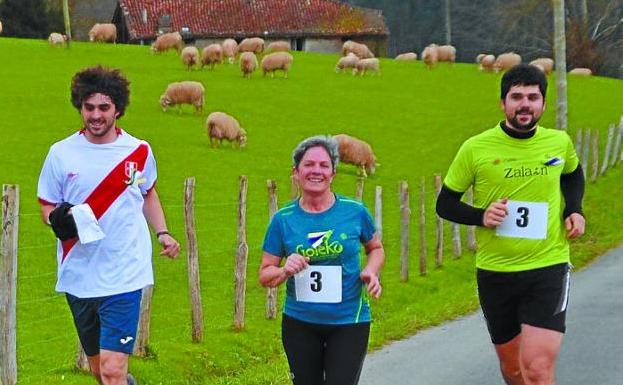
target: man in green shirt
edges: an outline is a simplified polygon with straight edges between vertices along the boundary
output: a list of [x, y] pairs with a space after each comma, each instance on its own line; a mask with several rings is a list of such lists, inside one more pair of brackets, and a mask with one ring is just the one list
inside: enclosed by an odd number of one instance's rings
[[[437, 212], [441, 217], [459, 223], [477, 226], [478, 250], [476, 254], [477, 279], [480, 303], [499, 359], [503, 377], [508, 385], [555, 385], [555, 363], [562, 341], [568, 297], [570, 261], [568, 240], [583, 235], [585, 224], [581, 206], [584, 189], [584, 176], [572, 143], [566, 132], [543, 128], [537, 124], [545, 108], [546, 77], [537, 67], [521, 64], [507, 71], [501, 81], [501, 106], [506, 118], [500, 124], [469, 139], [461, 146], [449, 169], [437, 202]], [[461, 202], [462, 195], [472, 185], [474, 190], [474, 206]]]

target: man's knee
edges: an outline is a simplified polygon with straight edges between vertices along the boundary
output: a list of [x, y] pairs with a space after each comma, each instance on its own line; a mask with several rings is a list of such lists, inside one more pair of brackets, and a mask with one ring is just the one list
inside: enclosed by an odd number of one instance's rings
[[518, 362], [516, 363], [505, 363], [500, 363], [500, 368], [504, 379], [507, 384], [512, 385], [518, 385], [523, 384], [522, 375], [521, 369]]
[[541, 357], [537, 357], [525, 363], [524, 371], [524, 376], [528, 383], [545, 384], [553, 384], [554, 376], [554, 361], [550, 357], [542, 356]]
[[104, 383], [112, 382], [115, 383], [124, 379], [127, 375], [127, 367], [125, 363], [120, 360], [102, 360], [100, 367], [100, 375]]

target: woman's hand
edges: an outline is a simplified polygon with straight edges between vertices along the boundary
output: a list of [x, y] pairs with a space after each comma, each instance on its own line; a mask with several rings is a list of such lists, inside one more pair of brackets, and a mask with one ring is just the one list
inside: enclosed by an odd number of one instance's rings
[[292, 276], [300, 272], [308, 267], [309, 258], [308, 258], [296, 253], [291, 253], [287, 258], [285, 263], [283, 267], [286, 277]]
[[374, 298], [377, 299], [381, 296], [382, 288], [378, 275], [373, 273], [366, 269], [364, 269], [360, 274], [361, 279], [367, 286], [368, 293]]

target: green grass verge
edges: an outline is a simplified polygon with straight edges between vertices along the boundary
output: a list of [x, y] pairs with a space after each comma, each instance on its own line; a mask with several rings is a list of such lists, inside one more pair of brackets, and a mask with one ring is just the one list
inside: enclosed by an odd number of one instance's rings
[[[0, 183], [20, 184], [21, 192], [18, 297], [18, 361], [20, 384], [84, 384], [89, 377], [74, 370], [76, 336], [64, 298], [54, 292], [55, 272], [54, 239], [50, 230], [41, 224], [36, 199], [37, 176], [49, 146], [80, 128], [81, 120], [69, 102], [69, 84], [72, 75], [81, 68], [98, 63], [122, 68], [131, 81], [131, 104], [119, 125], [152, 144], [159, 166], [158, 188], [172, 232], [184, 243], [183, 210], [183, 179], [196, 176], [196, 219], [198, 230], [206, 340], [197, 344], [190, 343], [190, 311], [184, 258], [174, 262], [155, 256], [156, 286], [154, 292], [150, 357], [131, 360], [131, 368], [142, 384], [288, 384], [287, 367], [280, 340], [280, 322], [264, 320], [265, 290], [257, 284], [261, 242], [267, 223], [266, 179], [277, 180], [282, 205], [289, 197], [290, 152], [301, 139], [314, 134], [347, 132], [371, 142], [381, 165], [374, 176], [367, 180], [364, 201], [372, 208], [374, 185], [384, 187], [384, 242], [387, 254], [383, 298], [373, 303], [372, 349], [477, 308], [472, 255], [453, 260], [449, 243], [446, 248], [446, 260], [443, 269], [432, 269], [434, 247], [432, 174], [444, 172], [460, 144], [467, 138], [497, 123], [502, 117], [499, 107], [499, 75], [479, 73], [472, 64], [441, 65], [431, 72], [420, 63], [402, 63], [381, 59], [382, 75], [359, 78], [332, 72], [337, 56], [297, 52], [289, 80], [263, 78], [256, 73], [251, 81], [242, 78], [236, 66], [223, 65], [214, 70], [187, 72], [173, 53], [152, 57], [148, 47], [73, 43], [70, 50], [49, 48], [44, 41], [0, 38], [0, 93], [2, 141]], [[623, 203], [616, 195], [622, 189], [623, 167], [619, 167], [588, 187], [585, 206], [588, 220], [588, 234], [572, 246], [573, 262], [579, 267], [620, 242], [623, 237], [621, 218]], [[590, 127], [606, 132], [608, 124], [619, 121], [623, 99], [620, 80], [597, 78], [569, 78], [569, 123], [572, 136], [576, 127]], [[415, 216], [411, 228], [411, 275], [409, 283], [399, 283], [399, 210], [397, 188], [400, 179], [410, 182], [412, 212], [417, 213], [417, 193], [420, 177], [427, 177], [429, 275], [421, 278], [416, 271], [419, 243]], [[248, 269], [246, 329], [238, 333], [231, 330], [233, 307], [233, 271], [238, 175], [249, 176], [248, 221], [249, 264]], [[247, 149], [210, 149], [204, 126], [208, 113], [219, 110], [235, 115], [250, 134]], [[199, 80], [206, 86], [205, 111], [195, 115], [187, 105], [183, 114], [161, 111], [157, 100], [170, 81]], [[355, 192], [356, 172], [352, 166], [340, 165], [334, 185], [336, 191], [350, 196]], [[543, 126], [554, 126], [555, 89], [553, 76]]]

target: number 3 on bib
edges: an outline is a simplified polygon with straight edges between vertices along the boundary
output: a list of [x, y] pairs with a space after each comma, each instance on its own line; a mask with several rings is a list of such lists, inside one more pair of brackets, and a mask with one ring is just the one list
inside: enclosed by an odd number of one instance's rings
[[338, 303], [342, 301], [342, 266], [324, 266], [312, 265], [295, 275], [296, 300], [302, 302], [327, 303]]
[[539, 239], [545, 239], [547, 235], [548, 213], [548, 204], [543, 202], [535, 202], [513, 201], [508, 200], [507, 205], [509, 213], [502, 224], [496, 228], [496, 235], [516, 238]]

